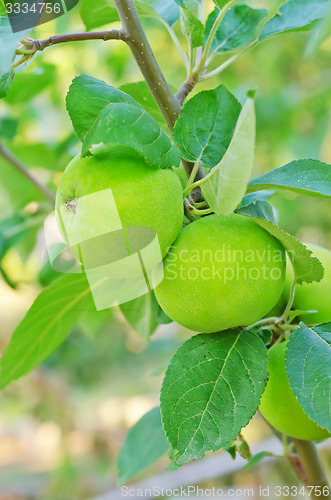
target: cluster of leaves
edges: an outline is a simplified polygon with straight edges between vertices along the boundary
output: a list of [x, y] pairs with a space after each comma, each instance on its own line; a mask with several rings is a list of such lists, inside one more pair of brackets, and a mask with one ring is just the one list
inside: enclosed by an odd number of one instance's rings
[[[267, 201], [257, 199], [262, 191], [280, 188], [297, 190], [299, 172], [305, 172], [300, 177], [299, 191], [308, 195], [330, 197], [331, 167], [316, 160], [299, 160], [254, 179], [247, 187], [253, 164], [255, 137], [255, 122], [253, 96], [249, 95], [244, 106], [222, 85], [213, 90], [200, 92], [186, 104], [173, 130], [178, 149], [156, 122], [132, 96], [91, 77], [83, 75], [74, 79], [67, 96], [67, 108], [75, 129], [82, 142], [82, 153], [95, 143], [103, 142], [106, 148], [130, 147], [142, 155], [151, 168], [169, 168], [179, 164], [180, 154], [186, 159], [200, 163], [210, 170], [201, 184], [206, 199], [219, 215], [230, 213], [240, 205], [236, 212], [251, 218], [276, 237], [290, 253], [298, 282], [320, 280], [324, 273], [320, 263], [304, 245], [276, 225], [271, 207]], [[165, 376], [161, 394], [161, 408], [164, 428], [178, 465], [202, 456], [206, 451], [228, 446], [255, 414], [267, 380], [267, 359], [265, 342], [258, 333], [241, 328], [217, 334], [199, 334], [186, 341], [172, 359]], [[67, 275], [57, 280], [38, 297], [25, 318], [19, 325], [1, 359], [1, 387], [20, 377], [42, 362], [66, 337], [81, 311], [94, 307], [88, 283], [84, 275]], [[325, 388], [321, 387], [321, 398], [315, 391], [314, 402], [309, 400], [312, 385], [316, 383], [316, 363], [305, 364], [304, 386], [300, 383], [298, 365], [302, 360], [291, 339], [287, 355], [290, 384], [306, 412], [321, 425], [328, 426], [326, 402], [322, 395]], [[158, 324], [171, 321], [161, 311], [152, 293], [121, 306], [122, 311], [132, 325], [147, 339]], [[143, 459], [132, 452], [132, 446], [136, 446], [135, 429], [130, 433], [120, 458], [120, 463], [130, 461], [130, 467], [123, 466], [123, 480], [128, 480], [128, 470], [135, 474], [138, 467], [153, 459], [166, 449], [159, 412], [155, 410], [136, 425], [149, 427], [152, 419], [159, 444], [154, 452]], [[290, 337], [294, 339], [299, 335], [301, 348], [308, 351], [313, 340], [321, 342], [321, 352], [327, 357], [325, 341], [329, 342], [330, 325], [314, 329], [307, 328], [303, 325]], [[121, 116], [120, 126], [125, 128], [127, 134], [120, 134], [117, 113]], [[244, 195], [247, 191], [249, 200], [246, 204]], [[225, 199], [223, 192], [230, 193]]]

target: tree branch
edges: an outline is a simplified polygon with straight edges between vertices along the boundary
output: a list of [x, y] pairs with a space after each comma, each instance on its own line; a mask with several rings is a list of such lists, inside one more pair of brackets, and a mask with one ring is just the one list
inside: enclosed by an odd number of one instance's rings
[[115, 0], [115, 5], [122, 23], [123, 29], [127, 37], [126, 40], [151, 92], [171, 132], [175, 122], [181, 111], [181, 105], [171, 90], [158, 64], [147, 39], [133, 0]]
[[176, 96], [181, 105], [183, 105], [184, 101], [189, 94], [193, 89], [197, 83], [197, 80], [192, 76], [186, 79], [177, 93]]
[[35, 176], [34, 177], [24, 163], [10, 152], [4, 145], [0, 143], [0, 155], [2, 156], [13, 166], [35, 185], [40, 192], [53, 203], [55, 202], [55, 196], [54, 192], [49, 189], [38, 181]]
[[91, 32], [73, 33], [50, 36], [49, 38], [41, 40], [36, 40], [26, 37], [22, 40], [16, 51], [16, 55], [26, 55], [33, 56], [35, 52], [42, 51], [46, 48], [53, 45], [75, 41], [98, 40], [108, 41], [109, 40], [120, 40], [125, 41], [125, 33], [121, 30], [112, 30], [110, 31]]
[[70, 42], [75, 41], [98, 40], [108, 41], [109, 40], [120, 40], [125, 41], [125, 35], [123, 31], [119, 30], [110, 30], [112, 31], [90, 32], [76, 33], [60, 35], [52, 36], [46, 39], [42, 40], [35, 40], [34, 45], [36, 49], [41, 51], [50, 46], [62, 43]]

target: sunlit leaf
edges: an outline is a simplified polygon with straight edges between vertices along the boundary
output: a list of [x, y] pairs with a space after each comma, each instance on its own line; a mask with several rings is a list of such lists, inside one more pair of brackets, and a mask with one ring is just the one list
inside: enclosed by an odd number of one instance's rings
[[231, 142], [225, 154], [220, 163], [211, 170], [201, 185], [202, 192], [209, 205], [214, 212], [219, 215], [227, 215], [233, 212], [244, 196], [252, 172], [254, 159], [255, 141], [255, 121], [254, 100], [249, 96], [239, 116]]

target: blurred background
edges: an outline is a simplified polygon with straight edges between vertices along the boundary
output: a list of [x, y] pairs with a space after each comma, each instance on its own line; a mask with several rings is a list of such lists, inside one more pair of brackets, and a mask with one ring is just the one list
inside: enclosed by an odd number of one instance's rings
[[[108, 498], [118, 498], [116, 460], [128, 429], [145, 413], [159, 404], [159, 393], [165, 367], [178, 347], [192, 333], [173, 324], [159, 326], [149, 344], [129, 326], [119, 310], [84, 313], [66, 341], [41, 367], [4, 390], [0, 395], [0, 500], [63, 500], [92, 498], [106, 491], [116, 490]], [[256, 88], [257, 136], [255, 176], [299, 158], [316, 158], [331, 163], [331, 35], [315, 50], [311, 50], [310, 32], [286, 34], [266, 41], [243, 56], [221, 75], [198, 86], [195, 92], [223, 83], [242, 101], [249, 89]], [[49, 48], [18, 69], [9, 95], [0, 102], [0, 141], [30, 168], [39, 180], [55, 190], [66, 164], [81, 148], [65, 108], [65, 96], [73, 77], [84, 72], [115, 86], [143, 80], [128, 48], [122, 42], [72, 42]], [[57, 277], [48, 264], [44, 247], [42, 223], [52, 207], [30, 182], [0, 156], [0, 350], [6, 346], [12, 333], [40, 291]], [[295, 485], [299, 482], [285, 459], [268, 459], [249, 471], [241, 471], [243, 461], [233, 462], [229, 454], [223, 451], [172, 472], [165, 472], [171, 461], [165, 456], [132, 480], [132, 484], [152, 484], [159, 481], [174, 485], [199, 483], [200, 487], [244, 488], [268, 485]], [[278, 213], [279, 225], [303, 241], [316, 243], [331, 248], [331, 205], [329, 200], [300, 196], [284, 191], [273, 196], [272, 201]], [[185, 78], [185, 69], [165, 28], [156, 21], [146, 19], [143, 23], [160, 65], [172, 86], [177, 90]], [[29, 35], [36, 40], [55, 34], [84, 31], [78, 6], [69, 13], [32, 31]], [[271, 435], [269, 428], [257, 415], [243, 432], [253, 450], [269, 450], [281, 453], [281, 446]], [[331, 475], [331, 448], [324, 444], [321, 451], [323, 461]], [[254, 7], [266, 6], [276, 8], [278, 1], [248, 1]], [[174, 27], [180, 39], [180, 26]]]

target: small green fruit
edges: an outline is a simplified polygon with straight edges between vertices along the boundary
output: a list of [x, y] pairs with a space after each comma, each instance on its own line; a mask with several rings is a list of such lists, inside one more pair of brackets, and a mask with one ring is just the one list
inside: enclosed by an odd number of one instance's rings
[[200, 219], [186, 226], [180, 233], [164, 262], [165, 277], [155, 290], [156, 296], [161, 307], [170, 318], [189, 329], [208, 333], [221, 331], [232, 327], [249, 325], [260, 319], [278, 301], [284, 284], [286, 260], [284, 249], [280, 242], [248, 217], [235, 214], [222, 217], [211, 215]]
[[[124, 228], [130, 226], [151, 228], [156, 231], [163, 258], [177, 236], [181, 228], [183, 220], [183, 205], [181, 184], [173, 169], [154, 169], [148, 166], [141, 157], [126, 152], [108, 153], [100, 150], [91, 156], [82, 158], [78, 155], [68, 165], [59, 183], [56, 200], [56, 212], [60, 228], [69, 242], [80, 241], [87, 241], [104, 232], [111, 231], [112, 224], [117, 230], [120, 223]], [[100, 239], [100, 245], [92, 248], [98, 256], [98, 261], [106, 263], [110, 253], [116, 251], [116, 240], [113, 241], [113, 248], [107, 247], [107, 239]], [[117, 208], [112, 212], [108, 210], [109, 195], [106, 190], [111, 189]], [[82, 200], [88, 200], [87, 195], [98, 193], [87, 206]], [[102, 191], [106, 193], [104, 199]]]
[[289, 436], [304, 440], [318, 440], [330, 437], [330, 433], [325, 429], [320, 427], [313, 421], [308, 416], [302, 409], [292, 391], [288, 381], [285, 365], [285, 353], [287, 342], [283, 342], [270, 348], [268, 352], [269, 356], [269, 361], [268, 365], [269, 377], [266, 388], [262, 396], [260, 406], [260, 411], [264, 418], [277, 430]]

